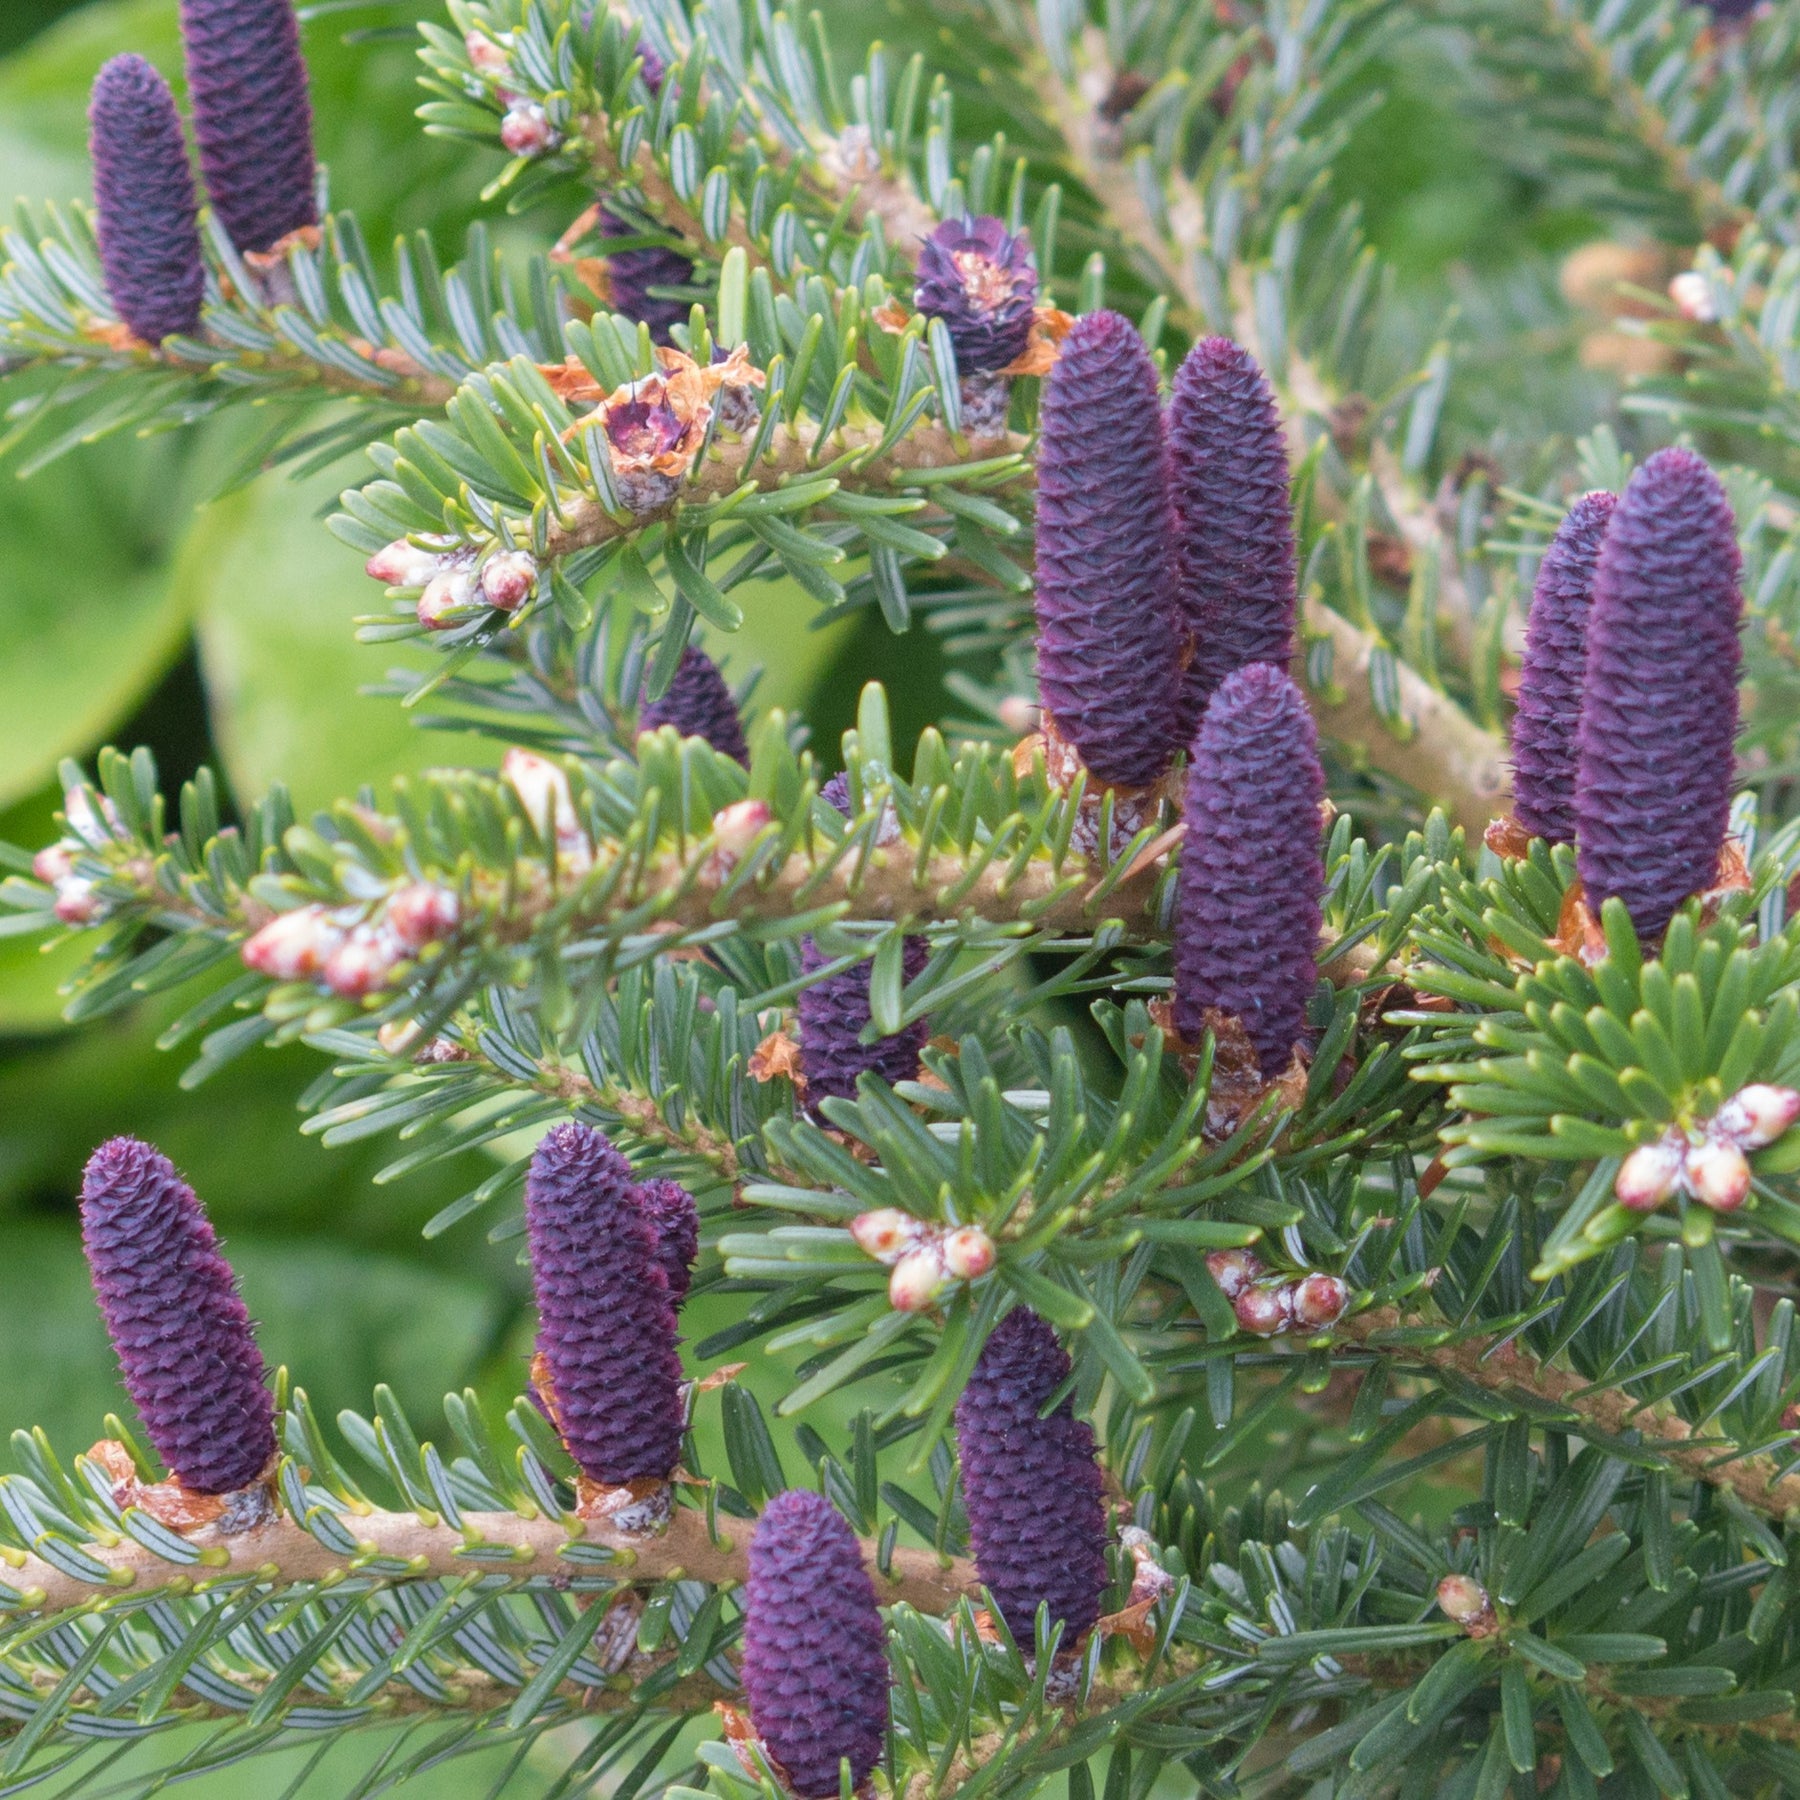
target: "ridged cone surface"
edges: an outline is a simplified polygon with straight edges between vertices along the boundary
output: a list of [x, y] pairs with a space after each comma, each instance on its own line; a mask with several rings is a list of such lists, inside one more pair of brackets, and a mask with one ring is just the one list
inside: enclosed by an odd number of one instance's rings
[[1187, 742], [1218, 686], [1235, 670], [1259, 662], [1287, 668], [1293, 655], [1297, 589], [1288, 456], [1275, 396], [1255, 358], [1230, 339], [1216, 336], [1199, 341], [1187, 354], [1174, 380], [1167, 420], [1171, 491], [1176, 520], [1175, 563], [1181, 613], [1194, 645], [1183, 683], [1182, 736]]
[[1619, 897], [1641, 935], [1659, 934], [1682, 901], [1712, 885], [1728, 825], [1738, 718], [1740, 560], [1732, 511], [1717, 478], [1699, 457], [1681, 448], [1655, 453], [1634, 473], [1613, 514], [1597, 563], [1578, 742], [1576, 809], [1578, 866], [1591, 906]]
[[678, 1309], [688, 1294], [699, 1246], [699, 1220], [694, 1196], [683, 1186], [672, 1179], [658, 1178], [637, 1184], [637, 1201], [651, 1224], [655, 1238], [657, 1258], [667, 1281], [672, 1304]]
[[831, 776], [821, 788], [819, 798], [848, 818], [851, 802], [848, 775], [844, 771]]
[[1617, 501], [1611, 492], [1597, 491], [1582, 496], [1572, 505], [1540, 564], [1531, 600], [1512, 738], [1515, 817], [1533, 835], [1554, 842], [1570, 842], [1575, 838], [1576, 742], [1585, 676], [1588, 627], [1599, 550]]
[[1176, 1030], [1187, 1039], [1201, 1036], [1208, 1007], [1242, 1019], [1265, 1077], [1280, 1075], [1303, 1033], [1305, 1009], [1317, 982], [1316, 954], [1324, 879], [1320, 807], [1325, 791], [1314, 722], [1304, 697], [1284, 671], [1260, 663], [1235, 672], [1214, 695], [1196, 735], [1186, 776], [1185, 819], [1174, 944]]
[[1041, 409], [1036, 546], [1037, 667], [1041, 697], [1063, 737], [1102, 782], [1147, 787], [1167, 769], [1181, 739], [1178, 658], [1182, 634], [1173, 601], [1172, 519], [1156, 372], [1136, 327], [1116, 313], [1102, 311], [1076, 321], [1044, 386]]
[[[609, 252], [606, 257], [610, 309], [649, 326], [654, 343], [668, 345], [672, 327], [688, 321], [691, 310], [689, 302], [653, 295], [649, 290], [654, 287], [683, 287], [694, 280], [694, 265], [678, 252], [666, 246], [652, 245]], [[604, 237], [638, 236], [640, 228], [602, 204], [599, 211], [599, 228]]]
[[638, 1200], [630, 1167], [602, 1132], [572, 1122], [549, 1131], [534, 1153], [526, 1185], [525, 1207], [539, 1320], [537, 1348], [547, 1363], [565, 1444], [583, 1472], [596, 1482], [615, 1486], [640, 1478], [668, 1478], [676, 1468], [682, 1436], [681, 1370], [673, 1305], [651, 1218]]
[[964, 376], [1003, 370], [1024, 352], [1030, 340], [1039, 288], [1036, 268], [1026, 241], [1007, 232], [1000, 218], [986, 215], [942, 222], [919, 246], [913, 304], [921, 314], [943, 321], [954, 348], [959, 372]]
[[855, 1534], [834, 1507], [815, 1491], [791, 1490], [772, 1498], [759, 1520], [750, 1545], [742, 1674], [753, 1725], [803, 1800], [828, 1800], [840, 1792], [840, 1762], [848, 1757], [854, 1789], [862, 1787], [882, 1755], [888, 1716], [889, 1667], [885, 1652], [885, 1630]]
[[691, 643], [684, 651], [673, 680], [661, 698], [645, 702], [639, 715], [639, 729], [646, 731], [672, 724], [682, 736], [699, 736], [715, 750], [747, 766], [749, 758], [745, 734], [736, 703], [718, 667], [705, 652]]
[[[870, 1021], [869, 991], [872, 965], [864, 962], [803, 989], [797, 1001], [801, 1063], [806, 1080], [809, 1105], [828, 1097], [855, 1098], [857, 1077], [867, 1070], [891, 1084], [917, 1077], [921, 1053], [928, 1038], [928, 1022], [921, 1018], [894, 1035], [866, 1044], [859, 1042], [860, 1034]], [[921, 974], [930, 954], [925, 940], [909, 936], [903, 950], [903, 969], [908, 983]], [[809, 976], [834, 959], [822, 953], [810, 935], [802, 943], [802, 972]]]
[[180, 121], [167, 82], [142, 56], [120, 55], [104, 65], [94, 81], [89, 114], [97, 229], [106, 290], [117, 314], [137, 337], [153, 344], [172, 334], [192, 334], [198, 327], [204, 293], [204, 275], [192, 176]]
[[317, 222], [311, 106], [292, 0], [181, 0], [180, 14], [191, 107], [208, 201], [238, 251], [266, 251], [289, 232]]
[[1050, 1326], [1032, 1311], [1017, 1307], [993, 1331], [956, 1406], [956, 1435], [976, 1566], [1022, 1650], [1031, 1649], [1039, 1604], [1047, 1604], [1051, 1620], [1063, 1622], [1062, 1650], [1072, 1650], [1093, 1627], [1108, 1579], [1104, 1487], [1091, 1427], [1075, 1418], [1067, 1397], [1046, 1417], [1039, 1416], [1045, 1402], [1070, 1374], [1070, 1360]]
[[218, 1495], [255, 1483], [277, 1453], [272, 1400], [247, 1310], [199, 1201], [165, 1156], [142, 1141], [120, 1136], [96, 1149], [85, 1170], [80, 1205], [82, 1238], [99, 1304], [129, 1392], [152, 1444], [175, 1478], [192, 1491]]

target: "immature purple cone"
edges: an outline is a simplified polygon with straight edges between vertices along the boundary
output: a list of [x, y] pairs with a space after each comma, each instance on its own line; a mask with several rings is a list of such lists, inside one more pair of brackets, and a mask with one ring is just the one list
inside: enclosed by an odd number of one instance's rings
[[1726, 834], [1733, 783], [1738, 711], [1740, 564], [1733, 514], [1717, 478], [1700, 457], [1685, 449], [1666, 449], [1649, 458], [1633, 475], [1612, 516], [1597, 562], [1579, 731], [1576, 800], [1578, 867], [1592, 908], [1619, 896], [1641, 936], [1658, 934], [1684, 900], [1712, 885]]
[[920, 246], [913, 302], [920, 314], [943, 320], [954, 348], [960, 374], [993, 373], [1005, 368], [1025, 351], [1030, 338], [1039, 289], [1037, 272], [1027, 240], [1009, 234], [1000, 218], [985, 215], [942, 222]]
[[1060, 733], [1100, 781], [1126, 786], [1149, 787], [1164, 773], [1179, 743], [1178, 629], [1171, 601], [1171, 517], [1156, 372], [1136, 327], [1116, 313], [1101, 311], [1077, 320], [1045, 385], [1041, 407], [1036, 550], [1037, 664], [1042, 699]]
[[819, 798], [848, 818], [851, 805], [851, 798], [847, 772], [839, 772], [831, 777], [820, 790]]
[[[807, 1082], [807, 1100], [811, 1106], [828, 1097], [855, 1098], [857, 1079], [865, 1070], [891, 1083], [917, 1078], [921, 1054], [928, 1037], [928, 1021], [919, 1019], [896, 1034], [867, 1044], [858, 1040], [870, 1021], [869, 990], [872, 967], [865, 962], [803, 989], [797, 1000], [801, 1067]], [[902, 951], [904, 978], [910, 983], [922, 972], [930, 956], [925, 939], [908, 936]], [[807, 935], [802, 944], [802, 970], [808, 977], [832, 960]]]
[[742, 1674], [753, 1727], [802, 1800], [829, 1800], [840, 1793], [840, 1762], [848, 1758], [853, 1791], [862, 1788], [882, 1754], [888, 1717], [889, 1666], [885, 1655], [885, 1630], [858, 1541], [843, 1517], [816, 1491], [791, 1490], [775, 1496], [763, 1511], [750, 1543]]
[[254, 1484], [277, 1455], [272, 1402], [248, 1313], [199, 1201], [165, 1156], [140, 1140], [120, 1136], [97, 1148], [85, 1170], [80, 1205], [82, 1238], [98, 1300], [129, 1393], [155, 1449], [177, 1481], [193, 1492], [222, 1495]]
[[1228, 676], [1209, 704], [1192, 747], [1185, 789], [1186, 838], [1182, 848], [1174, 949], [1176, 1030], [1184, 1039], [1196, 1040], [1206, 1031], [1206, 1011], [1212, 1008], [1241, 1019], [1267, 1079], [1282, 1073], [1303, 1033], [1305, 1011], [1318, 979], [1315, 960], [1324, 883], [1320, 807], [1325, 792], [1314, 723], [1303, 695], [1283, 670], [1259, 663]]
[[650, 1215], [639, 1203], [629, 1164], [601, 1132], [571, 1122], [549, 1131], [534, 1152], [526, 1185], [525, 1207], [539, 1320], [537, 1348], [548, 1367], [554, 1407], [565, 1444], [582, 1471], [596, 1483], [615, 1487], [637, 1479], [667, 1479], [677, 1466], [683, 1423], [675, 1315]]
[[314, 157], [306, 70], [292, 0], [181, 0], [180, 14], [192, 114], [207, 197], [232, 244], [241, 252], [265, 252], [289, 232], [317, 223]]
[[705, 652], [691, 643], [684, 651], [671, 685], [660, 699], [643, 703], [637, 726], [641, 732], [672, 724], [682, 736], [699, 736], [718, 752], [748, 766], [749, 755], [742, 722], [734, 699], [717, 666]]
[[699, 1247], [699, 1220], [693, 1195], [673, 1179], [657, 1178], [637, 1185], [638, 1204], [650, 1222], [655, 1236], [657, 1259], [667, 1281], [672, 1304], [678, 1309], [687, 1296]]
[[192, 334], [199, 325], [204, 284], [194, 189], [179, 118], [167, 82], [142, 56], [115, 56], [100, 69], [93, 86], [89, 114], [98, 238], [106, 290], [119, 317], [138, 338], [153, 344], [172, 334]]
[[1292, 658], [1296, 604], [1296, 571], [1287, 450], [1274, 394], [1255, 359], [1231, 339], [1204, 338], [1191, 349], [1175, 377], [1167, 420], [1171, 491], [1176, 518], [1175, 561], [1180, 612], [1194, 645], [1183, 683], [1182, 737], [1189, 740], [1213, 694], [1231, 672], [1256, 662], [1286, 668]]
[[[694, 280], [692, 261], [667, 246], [647, 246], [614, 251], [607, 254], [608, 303], [612, 310], [649, 326], [654, 343], [668, 345], [672, 326], [688, 321], [691, 310], [690, 302], [651, 294], [652, 287], [685, 287]], [[639, 235], [640, 229], [603, 202], [598, 210], [598, 228], [604, 237], [615, 238]]]
[[1617, 501], [1609, 491], [1584, 494], [1570, 509], [1540, 564], [1531, 601], [1512, 739], [1515, 772], [1513, 813], [1529, 833], [1551, 842], [1571, 842], [1575, 836], [1576, 740], [1585, 676], [1588, 627], [1597, 558]]
[[990, 1335], [956, 1407], [956, 1432], [965, 1500], [977, 1568], [1022, 1650], [1033, 1644], [1038, 1605], [1047, 1604], [1050, 1620], [1063, 1623], [1062, 1650], [1073, 1650], [1093, 1627], [1108, 1579], [1104, 1493], [1092, 1429], [1075, 1418], [1067, 1397], [1046, 1417], [1039, 1417], [1043, 1405], [1070, 1374], [1070, 1360], [1049, 1324], [1022, 1306], [1009, 1313]]

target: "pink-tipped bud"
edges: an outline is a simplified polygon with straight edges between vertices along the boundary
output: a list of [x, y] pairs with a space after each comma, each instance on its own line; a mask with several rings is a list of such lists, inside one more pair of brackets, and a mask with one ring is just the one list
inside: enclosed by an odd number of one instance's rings
[[344, 941], [345, 934], [321, 906], [307, 906], [278, 916], [254, 934], [242, 947], [241, 958], [250, 969], [277, 980], [288, 981], [314, 978]]
[[952, 1231], [942, 1239], [940, 1248], [943, 1264], [952, 1279], [967, 1282], [977, 1280], [991, 1272], [996, 1262], [996, 1251], [992, 1240], [984, 1230], [974, 1226], [965, 1226]]
[[506, 48], [478, 31], [470, 30], [464, 34], [465, 51], [473, 69], [482, 74], [497, 75], [505, 72], [510, 65]]
[[384, 986], [402, 956], [399, 947], [388, 934], [365, 926], [358, 926], [325, 962], [322, 972], [324, 984], [339, 997], [360, 999]]
[[1710, 283], [1704, 274], [1696, 270], [1689, 270], [1676, 274], [1669, 283], [1668, 292], [1678, 311], [1691, 322], [1709, 324], [1717, 321], [1718, 315]]
[[1349, 1300], [1348, 1286], [1337, 1276], [1316, 1272], [1304, 1277], [1292, 1286], [1291, 1301], [1294, 1320], [1300, 1327], [1317, 1330], [1331, 1326], [1343, 1315]]
[[1291, 1290], [1286, 1283], [1278, 1286], [1251, 1285], [1244, 1288], [1235, 1299], [1233, 1309], [1239, 1325], [1245, 1332], [1267, 1338], [1285, 1332], [1292, 1320]]
[[769, 807], [760, 800], [744, 800], [728, 806], [714, 816], [712, 823], [717, 851], [736, 858], [747, 850], [772, 816]]
[[1243, 1248], [1210, 1252], [1206, 1258], [1207, 1268], [1226, 1299], [1234, 1302], [1266, 1270], [1260, 1258]]
[[1445, 1616], [1462, 1627], [1470, 1637], [1485, 1637], [1497, 1629], [1497, 1620], [1492, 1601], [1486, 1589], [1471, 1577], [1461, 1574], [1450, 1574], [1441, 1579], [1436, 1588], [1437, 1603]]
[[441, 572], [445, 559], [440, 554], [420, 548], [402, 537], [391, 542], [369, 558], [365, 565], [366, 575], [390, 587], [404, 589], [423, 588]]
[[1742, 1151], [1734, 1143], [1710, 1139], [1687, 1152], [1683, 1172], [1685, 1184], [1695, 1200], [1714, 1211], [1726, 1212], [1738, 1209], [1748, 1196], [1751, 1178], [1748, 1163]]
[[889, 1285], [889, 1302], [896, 1311], [915, 1312], [924, 1310], [933, 1305], [948, 1283], [948, 1277], [936, 1244], [930, 1243], [906, 1252], [894, 1266]]
[[500, 142], [510, 153], [520, 156], [533, 156], [541, 154], [550, 146], [553, 136], [544, 108], [536, 102], [526, 102], [514, 105], [505, 115], [500, 130]]
[[476, 591], [473, 575], [465, 568], [454, 567], [440, 571], [430, 579], [416, 606], [418, 622], [429, 630], [448, 630], [465, 621], [462, 615], [475, 603]]
[[1668, 1200], [1681, 1180], [1686, 1148], [1684, 1141], [1678, 1138], [1638, 1146], [1628, 1154], [1615, 1177], [1614, 1192], [1619, 1204], [1634, 1212], [1646, 1213], [1654, 1210]]
[[510, 551], [491, 556], [481, 569], [480, 584], [482, 595], [490, 606], [509, 613], [517, 609], [534, 591], [538, 574], [536, 560], [525, 551]]
[[67, 846], [59, 843], [51, 845], [40, 851], [33, 857], [32, 870], [36, 878], [45, 883], [54, 886], [68, 879], [72, 873], [74, 861], [73, 854]]
[[113, 840], [119, 823], [117, 813], [111, 801], [103, 796], [97, 798], [85, 785], [67, 789], [64, 796], [63, 811], [69, 829], [89, 848], [101, 848]]
[[898, 1208], [881, 1208], [859, 1215], [848, 1228], [857, 1246], [874, 1259], [891, 1265], [919, 1242], [923, 1227], [915, 1217]]
[[1041, 711], [1036, 703], [1020, 695], [1009, 695], [1000, 702], [998, 709], [998, 718], [1003, 727], [1021, 737], [1038, 730], [1041, 719]]
[[460, 906], [457, 895], [447, 888], [431, 883], [410, 883], [397, 889], [388, 898], [385, 922], [401, 946], [411, 952], [452, 935], [460, 923]]
[[558, 839], [575, 836], [580, 829], [567, 776], [558, 765], [535, 753], [515, 747], [506, 751], [501, 764], [501, 776], [512, 788], [540, 833], [548, 827]]
[[1760, 1083], [1745, 1087], [1724, 1103], [1711, 1122], [1712, 1132], [1727, 1138], [1744, 1150], [1760, 1149], [1777, 1140], [1800, 1118], [1800, 1090]]
[[92, 881], [70, 875], [57, 884], [53, 913], [58, 920], [67, 925], [85, 925], [93, 922], [102, 910], [103, 904]]

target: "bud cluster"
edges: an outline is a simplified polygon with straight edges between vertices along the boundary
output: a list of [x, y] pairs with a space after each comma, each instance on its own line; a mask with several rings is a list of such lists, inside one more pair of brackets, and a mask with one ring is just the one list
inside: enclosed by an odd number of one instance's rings
[[116, 847], [125, 835], [112, 801], [79, 784], [65, 791], [63, 807], [66, 834], [36, 854], [32, 862], [33, 875], [54, 890], [54, 916], [65, 925], [80, 926], [95, 924], [106, 916], [107, 906], [95, 879], [78, 873], [78, 860], [84, 852], [95, 853]]
[[543, 105], [524, 98], [504, 84], [511, 71], [512, 34], [508, 32], [493, 37], [471, 29], [465, 33], [464, 46], [476, 78], [472, 85], [477, 95], [491, 85], [496, 101], [505, 109], [499, 136], [503, 147], [515, 156], [536, 157], [560, 146], [562, 136], [551, 125]]
[[242, 960], [255, 971], [280, 981], [315, 981], [342, 998], [361, 999], [388, 986], [401, 969], [413, 963], [429, 947], [454, 935], [462, 921], [461, 903], [454, 891], [431, 882], [400, 883], [373, 909], [362, 905], [334, 909], [315, 903], [276, 916], [243, 945]]
[[1232, 1307], [1240, 1328], [1253, 1336], [1270, 1337], [1294, 1331], [1309, 1333], [1328, 1329], [1344, 1315], [1351, 1294], [1343, 1279], [1317, 1270], [1293, 1277], [1270, 1271], [1264, 1261], [1245, 1249], [1209, 1252], [1206, 1261], [1210, 1274]]
[[992, 1271], [996, 1260], [996, 1247], [987, 1232], [975, 1225], [939, 1227], [896, 1208], [881, 1208], [859, 1215], [850, 1225], [851, 1236], [865, 1253], [892, 1269], [889, 1286], [890, 1304], [900, 1312], [922, 1311], [934, 1305], [951, 1284], [977, 1281]]
[[539, 571], [535, 558], [527, 551], [495, 547], [482, 560], [469, 548], [433, 550], [403, 537], [388, 544], [368, 559], [364, 573], [395, 591], [420, 590], [415, 610], [419, 623], [430, 631], [451, 630], [469, 622], [483, 606], [510, 616], [538, 591]]
[[1689, 1129], [1673, 1126], [1655, 1141], [1638, 1146], [1626, 1156], [1613, 1183], [1616, 1200], [1629, 1210], [1646, 1214], [1681, 1194], [1716, 1212], [1733, 1212], [1743, 1205], [1750, 1192], [1751, 1176], [1747, 1153], [1766, 1147], [1785, 1134], [1800, 1116], [1800, 1091], [1769, 1084], [1750, 1084], [1732, 1096], [1708, 1119]]

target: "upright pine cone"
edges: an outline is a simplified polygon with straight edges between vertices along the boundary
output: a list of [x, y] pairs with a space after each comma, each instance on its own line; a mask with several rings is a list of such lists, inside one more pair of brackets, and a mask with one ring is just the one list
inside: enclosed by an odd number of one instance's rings
[[1195, 739], [1186, 778], [1186, 838], [1182, 849], [1174, 949], [1176, 1030], [1190, 1040], [1204, 1033], [1208, 1008], [1239, 1017], [1247, 1030], [1265, 1077], [1280, 1075], [1303, 1032], [1305, 1011], [1318, 979], [1315, 960], [1324, 881], [1320, 810], [1325, 791], [1313, 719], [1303, 696], [1283, 670], [1257, 663], [1228, 676], [1211, 701]]
[[1515, 769], [1515, 817], [1531, 834], [1552, 842], [1569, 842], [1575, 838], [1576, 741], [1586, 666], [1588, 626], [1598, 554], [1616, 503], [1611, 492], [1595, 491], [1580, 497], [1570, 509], [1540, 564], [1531, 601], [1512, 739]]
[[1017, 359], [1029, 344], [1038, 294], [1038, 277], [1027, 240], [1009, 234], [1000, 218], [985, 215], [944, 221], [924, 240], [918, 253], [914, 305], [921, 314], [944, 321], [962, 375], [999, 372]]
[[1094, 1626], [1108, 1579], [1104, 1493], [1092, 1429], [1074, 1417], [1069, 1398], [1044, 1418], [1041, 1407], [1070, 1374], [1070, 1360], [1049, 1324], [1026, 1308], [1009, 1313], [988, 1339], [956, 1408], [956, 1431], [966, 1505], [977, 1567], [1021, 1649], [1030, 1649], [1040, 1603], [1064, 1626], [1062, 1649], [1073, 1650]]
[[291, 0], [181, 0], [180, 13], [192, 112], [208, 199], [233, 245], [241, 252], [265, 252], [288, 233], [317, 222], [315, 171], [307, 77]]
[[119, 317], [136, 337], [154, 345], [170, 334], [192, 334], [199, 325], [204, 284], [195, 195], [181, 126], [167, 82], [142, 56], [115, 56], [100, 69], [93, 86], [89, 114], [98, 238], [106, 290]]
[[1194, 644], [1183, 685], [1182, 739], [1189, 742], [1210, 698], [1230, 673], [1256, 662], [1287, 668], [1293, 654], [1297, 588], [1287, 451], [1274, 393], [1253, 356], [1230, 339], [1216, 336], [1199, 341], [1189, 352], [1175, 378], [1168, 414], [1170, 481], [1176, 519], [1175, 560], [1180, 611]]
[[672, 1304], [678, 1309], [688, 1294], [699, 1246], [699, 1221], [694, 1197], [685, 1187], [670, 1178], [657, 1178], [637, 1185], [637, 1202], [651, 1224], [655, 1236], [657, 1259], [667, 1281]]
[[700, 736], [718, 752], [747, 766], [749, 758], [745, 734], [736, 703], [717, 666], [703, 650], [690, 643], [683, 653], [672, 683], [660, 699], [643, 703], [638, 722], [641, 732], [672, 724], [682, 736]]
[[1038, 675], [1042, 699], [1059, 732], [1101, 782], [1148, 787], [1164, 773], [1180, 743], [1178, 627], [1172, 604], [1171, 511], [1156, 372], [1136, 327], [1116, 313], [1102, 311], [1077, 320], [1043, 389], [1038, 475], [1037, 572]]
[[640, 1203], [628, 1163], [601, 1132], [571, 1122], [549, 1131], [534, 1152], [526, 1186], [525, 1206], [539, 1319], [537, 1348], [549, 1370], [552, 1408], [565, 1444], [583, 1472], [596, 1483], [615, 1486], [639, 1479], [667, 1479], [677, 1466], [683, 1423], [675, 1315], [651, 1217]]
[[[652, 294], [651, 288], [686, 287], [695, 279], [692, 261], [670, 247], [653, 245], [618, 250], [607, 254], [608, 303], [612, 310], [649, 326], [654, 343], [669, 345], [671, 327], [689, 320], [690, 302]], [[637, 236], [641, 229], [603, 201], [598, 212], [598, 226], [602, 235], [609, 238]]]
[[83, 1243], [101, 1309], [127, 1388], [158, 1454], [181, 1485], [197, 1493], [221, 1494], [251, 1486], [277, 1456], [272, 1399], [249, 1317], [201, 1204], [165, 1156], [144, 1142], [120, 1136], [97, 1148], [85, 1170], [80, 1205]]
[[[869, 996], [871, 967], [863, 963], [802, 989], [797, 1002], [801, 1064], [810, 1105], [828, 1097], [855, 1098], [857, 1079], [865, 1070], [892, 1084], [916, 1078], [928, 1033], [927, 1021], [918, 1019], [895, 1035], [864, 1043], [858, 1040], [871, 1019]], [[903, 947], [903, 967], [906, 981], [916, 980], [930, 958], [926, 940], [910, 936]], [[802, 942], [802, 970], [808, 977], [833, 959], [821, 952], [810, 935]]]
[[829, 1800], [840, 1793], [840, 1762], [849, 1759], [852, 1790], [862, 1788], [882, 1754], [887, 1723], [889, 1675], [884, 1626], [857, 1539], [842, 1516], [818, 1492], [791, 1490], [772, 1498], [757, 1524], [750, 1546], [742, 1676], [754, 1728], [802, 1800]]
[[1588, 633], [1586, 681], [1579, 728], [1575, 809], [1579, 870], [1592, 907], [1615, 895], [1623, 900], [1640, 935], [1658, 934], [1684, 900], [1712, 885], [1728, 826], [1738, 715], [1740, 561], [1733, 515], [1717, 478], [1700, 457], [1685, 449], [1666, 449], [1649, 458], [1633, 475], [1611, 518], [1598, 558]]

